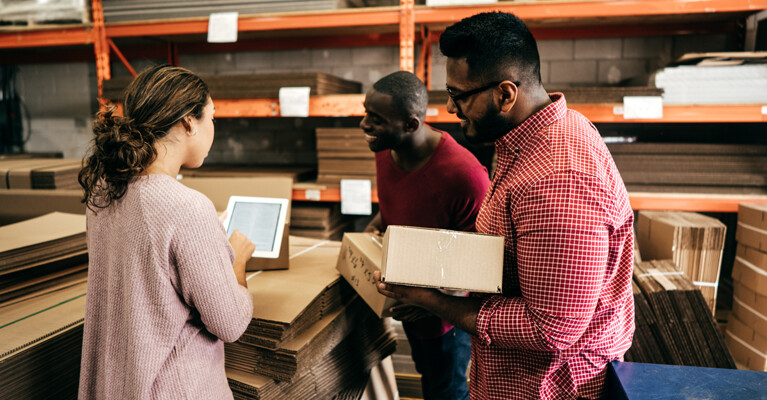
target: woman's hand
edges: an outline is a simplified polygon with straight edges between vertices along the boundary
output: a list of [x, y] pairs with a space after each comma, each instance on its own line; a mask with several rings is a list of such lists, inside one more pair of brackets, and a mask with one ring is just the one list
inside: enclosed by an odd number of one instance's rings
[[247, 283], [245, 276], [246, 263], [250, 260], [255, 249], [255, 244], [243, 234], [238, 231], [234, 231], [229, 240], [229, 242], [233, 249], [235, 254], [235, 259], [233, 265], [233, 269], [239, 284], [247, 288]]

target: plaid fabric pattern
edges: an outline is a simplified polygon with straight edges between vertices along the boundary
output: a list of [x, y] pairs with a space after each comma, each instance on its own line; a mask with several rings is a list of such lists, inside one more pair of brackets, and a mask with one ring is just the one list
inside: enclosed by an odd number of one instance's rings
[[581, 114], [568, 109], [563, 94], [551, 94], [552, 103], [495, 142], [498, 159], [496, 172], [477, 219], [478, 232], [505, 236], [504, 295], [487, 296], [482, 303], [472, 347], [471, 399], [550, 399], [601, 398], [606, 395], [604, 384], [607, 362], [620, 359], [630, 346], [634, 329], [634, 309], [631, 283], [633, 263], [633, 214], [625, 187], [610, 154], [594, 126]]

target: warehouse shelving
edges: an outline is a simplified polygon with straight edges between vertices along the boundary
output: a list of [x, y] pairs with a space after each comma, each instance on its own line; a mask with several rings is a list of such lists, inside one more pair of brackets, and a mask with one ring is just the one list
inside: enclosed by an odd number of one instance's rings
[[[111, 77], [109, 57], [112, 52], [125, 63], [133, 55], [168, 57], [170, 61], [178, 60], [178, 52], [209, 52], [259, 50], [282, 48], [400, 45], [400, 64], [403, 69], [414, 69], [413, 47], [420, 43], [425, 51], [417, 63], [423, 77], [429, 81], [430, 44], [436, 41], [440, 31], [452, 23], [481, 11], [496, 10], [512, 12], [525, 20], [538, 39], [620, 36], [670, 35], [732, 31], [740, 20], [751, 14], [767, 9], [767, 0], [626, 0], [502, 2], [493, 5], [437, 7], [414, 6], [412, 0], [401, 0], [401, 7], [389, 7], [249, 16], [241, 16], [238, 21], [240, 42], [232, 44], [203, 44], [208, 25], [208, 18], [165, 21], [146, 21], [104, 24], [101, 0], [92, 0], [94, 24], [87, 25], [0, 31], [0, 59], [32, 60], [40, 56], [39, 47], [62, 48], [61, 52], [50, 51], [48, 57], [70, 60], [87, 55], [82, 46], [95, 46], [88, 58], [96, 60], [99, 88], [102, 81]], [[664, 106], [663, 118], [652, 120], [625, 120], [620, 110], [620, 104], [569, 104], [595, 122], [662, 123], [715, 122], [767, 122], [767, 109], [764, 105]], [[631, 198], [634, 209], [677, 209], [701, 211], [735, 211], [739, 202], [767, 202], [767, 196], [746, 196], [633, 193]], [[216, 99], [217, 117], [231, 118], [252, 117], [279, 117], [278, 99]], [[309, 116], [328, 117], [363, 116], [363, 94], [313, 97], [310, 102]], [[316, 200], [318, 195], [321, 201], [340, 201], [338, 189], [316, 185], [307, 197], [306, 189], [296, 188], [293, 193], [296, 200]], [[444, 105], [432, 105], [429, 111], [428, 122], [436, 123], [457, 122], [456, 117], [448, 113]], [[157, 39], [166, 40], [166, 44], [157, 44]]]

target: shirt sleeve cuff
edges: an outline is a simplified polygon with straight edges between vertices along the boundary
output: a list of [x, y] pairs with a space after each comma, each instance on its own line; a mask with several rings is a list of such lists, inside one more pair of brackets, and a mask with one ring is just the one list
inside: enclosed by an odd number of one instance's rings
[[491, 319], [498, 308], [502, 298], [501, 296], [491, 296], [483, 301], [478, 314], [476, 323], [477, 337], [486, 345], [490, 345], [492, 342], [489, 332]]

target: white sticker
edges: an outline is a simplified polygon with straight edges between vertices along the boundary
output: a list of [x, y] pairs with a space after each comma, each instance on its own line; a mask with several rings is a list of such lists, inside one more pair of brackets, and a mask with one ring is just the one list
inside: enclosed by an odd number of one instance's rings
[[284, 117], [308, 117], [309, 113], [309, 109], [310, 87], [282, 87], [279, 91], [279, 95], [280, 115]]
[[613, 106], [613, 114], [616, 115], [623, 115], [624, 111], [624, 109], [622, 105], [618, 106]]
[[305, 192], [305, 196], [307, 200], [320, 201], [321, 199], [321, 191], [317, 189], [307, 189]]
[[439, 110], [436, 108], [427, 108], [426, 112], [426, 116], [432, 117], [433, 116], [438, 116], [439, 114]]
[[340, 184], [341, 198], [341, 213], [348, 215], [371, 215], [372, 211], [371, 186], [371, 181], [364, 179], [342, 179]]
[[662, 97], [658, 96], [625, 96], [623, 99], [623, 113], [624, 119], [663, 119], [663, 104]]
[[761, 114], [763, 115], [767, 115], [767, 105], [765, 105], [761, 107]]
[[233, 43], [237, 41], [238, 27], [238, 12], [222, 12], [218, 13], [211, 13], [209, 17], [208, 35], [207, 40], [210, 43]]

